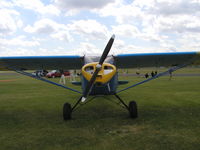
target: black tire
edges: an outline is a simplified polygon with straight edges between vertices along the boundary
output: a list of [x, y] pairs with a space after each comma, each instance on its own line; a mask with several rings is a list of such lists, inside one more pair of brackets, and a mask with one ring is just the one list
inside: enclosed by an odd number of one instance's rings
[[129, 104], [129, 113], [131, 118], [137, 118], [138, 116], [137, 107], [137, 103], [135, 101], [131, 101]]
[[72, 111], [71, 106], [69, 103], [65, 103], [63, 107], [63, 119], [66, 120], [70, 120], [71, 119], [71, 115]]

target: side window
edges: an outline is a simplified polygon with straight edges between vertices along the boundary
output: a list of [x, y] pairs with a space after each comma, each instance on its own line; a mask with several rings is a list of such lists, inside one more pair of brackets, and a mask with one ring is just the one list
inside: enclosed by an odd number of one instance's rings
[[85, 68], [85, 71], [91, 74], [95, 73], [94, 72], [94, 67], [93, 66], [89, 66]]
[[113, 71], [113, 68], [109, 66], [104, 66], [104, 74], [108, 74]]

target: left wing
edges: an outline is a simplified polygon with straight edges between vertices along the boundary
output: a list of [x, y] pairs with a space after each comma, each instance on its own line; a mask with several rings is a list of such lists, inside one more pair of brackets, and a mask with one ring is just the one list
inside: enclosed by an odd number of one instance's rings
[[123, 54], [115, 56], [114, 57], [116, 65], [119, 68], [128, 68], [153, 67], [158, 67], [165, 66], [165, 67], [181, 65], [186, 64], [184, 65], [189, 64], [200, 65], [200, 52], [175, 52], [173, 53], [149, 53], [131, 54]]
[[76, 55], [72, 55], [74, 56], [28, 56], [10, 57], [0, 57], [0, 70], [7, 70], [7, 68], [13, 68], [17, 70], [35, 70], [46, 69], [50, 70], [57, 69], [79, 69], [82, 67], [83, 63], [83, 57]]

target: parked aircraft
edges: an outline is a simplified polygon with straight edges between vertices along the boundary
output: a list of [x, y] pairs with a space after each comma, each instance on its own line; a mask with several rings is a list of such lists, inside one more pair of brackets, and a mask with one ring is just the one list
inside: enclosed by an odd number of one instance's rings
[[[188, 65], [200, 65], [200, 52], [185, 52], [163, 53], [150, 53], [130, 54], [108, 55], [111, 48], [114, 42], [115, 36], [113, 35], [108, 42], [101, 56], [80, 56], [76, 55], [70, 56], [32, 56], [10, 57], [0, 57], [0, 70], [13, 70], [17, 72], [37, 79], [43, 81], [59, 86], [77, 93], [82, 94], [74, 105], [72, 107], [70, 103], [65, 103], [63, 107], [63, 117], [65, 121], [71, 119], [72, 112], [82, 103], [87, 102], [89, 95], [92, 99], [99, 95], [113, 95], [120, 102], [122, 106], [127, 109], [132, 119], [138, 117], [137, 105], [135, 101], [131, 101], [127, 104], [119, 97], [118, 93], [122, 92], [136, 86], [170, 73]], [[121, 90], [117, 90], [118, 85], [128, 83], [125, 81], [119, 81], [117, 69], [120, 68], [131, 68], [154, 67], [159, 67], [164, 66], [171, 67], [170, 69], [162, 73], [156, 74], [154, 77], [150, 78]], [[82, 92], [64, 85], [59, 84], [46, 79], [41, 77], [35, 76], [25, 71], [28, 70], [48, 70], [59, 69], [65, 70], [74, 69], [81, 69], [81, 82], [75, 82], [72, 84], [80, 85], [82, 88]]]

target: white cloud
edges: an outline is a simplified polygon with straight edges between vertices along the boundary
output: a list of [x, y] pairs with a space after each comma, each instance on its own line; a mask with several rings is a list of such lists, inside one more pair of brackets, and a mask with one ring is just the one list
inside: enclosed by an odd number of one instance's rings
[[120, 49], [124, 47], [125, 46], [125, 42], [122, 40], [118, 39], [114, 41], [113, 48], [111, 49]]
[[50, 34], [59, 30], [59, 28], [63, 28], [65, 26], [60, 24], [59, 24], [52, 20], [48, 19], [42, 19], [38, 21], [34, 23], [35, 24], [31, 27], [29, 24], [25, 29], [25, 31], [31, 33], [47, 34]]
[[83, 0], [85, 1], [81, 0], [55, 0], [55, 4], [60, 8], [65, 10], [72, 9], [90, 9], [101, 8], [114, 1], [115, 0], [97, 0], [99, 1], [91, 0]]
[[181, 46], [180, 47], [183, 51], [187, 51], [191, 50], [195, 51], [199, 51], [200, 45], [200, 33], [190, 33], [186, 34], [176, 40], [176, 42], [180, 43]]
[[[200, 0], [193, 0], [189, 1], [185, 0], [176, 0], [178, 1], [170, 0], [147, 0], [149, 1], [143, 0], [134, 0], [133, 2], [127, 3], [121, 0], [119, 0], [114, 3], [109, 4], [103, 8], [99, 11], [94, 11], [102, 17], [106, 17], [113, 16], [118, 24], [113, 26], [112, 27], [113, 32], [120, 36], [132, 38], [136, 38], [139, 40], [143, 40], [147, 41], [146, 45], [152, 45], [156, 44], [159, 50], [175, 51], [183, 48], [183, 43], [174, 41], [179, 41], [180, 38], [186, 34], [193, 33], [200, 33]], [[193, 43], [193, 47], [191, 46], [189, 47], [191, 44], [185, 45], [184, 49], [191, 48], [193, 49], [199, 45], [194, 43], [197, 43], [188, 38], [187, 40], [189, 43]], [[151, 49], [151, 46], [150, 46], [145, 49]]]
[[97, 54], [98, 55], [102, 53], [103, 52], [94, 45], [90, 43], [85, 42], [81, 42], [79, 47], [78, 50], [78, 54], [85, 55], [93, 55]]
[[59, 39], [61, 41], [69, 41], [69, 42], [73, 41], [73, 39], [70, 35], [68, 31], [60, 31], [58, 32], [53, 34], [50, 36], [56, 39]]
[[29, 26], [25, 27], [24, 31], [28, 32], [29, 33], [33, 33], [40, 34], [49, 35], [53, 38], [55, 38], [59, 40], [70, 41], [72, 41], [73, 40], [68, 31], [69, 31], [66, 25], [62, 24], [60, 24], [52, 20], [48, 19], [42, 19], [40, 20], [36, 22], [35, 22], [33, 26], [27, 25]]
[[15, 46], [28, 47], [32, 47], [39, 46], [40, 44], [38, 41], [34, 41], [26, 40], [26, 37], [24, 36], [18, 36], [18, 37], [10, 39], [0, 38], [0, 45], [9, 46]]
[[162, 40], [167, 38], [167, 36], [161, 36], [156, 32], [155, 31], [152, 27], [148, 27], [144, 29], [142, 30], [144, 31], [140, 31], [136, 26], [128, 24], [123, 24], [121, 25], [121, 24], [116, 26], [112, 26], [112, 32], [116, 34], [118, 36], [120, 36], [130, 38], [136, 38], [142, 40], [158, 42], [158, 41], [161, 42]]
[[13, 7], [13, 4], [12, 3], [5, 0], [1, 0], [0, 3], [0, 8], [9, 8]]
[[43, 15], [48, 14], [53, 15], [57, 15], [57, 17], [60, 13], [60, 10], [52, 4], [46, 5], [45, 5], [40, 1], [42, 0], [32, 0], [31, 2], [26, 0], [13, 0], [13, 2], [16, 6], [26, 9], [32, 10], [37, 12]]
[[92, 38], [93, 39], [106, 39], [108, 34], [109, 33], [107, 28], [106, 26], [101, 24], [95, 20], [81, 20], [77, 21], [73, 21], [73, 23], [69, 25], [70, 30], [79, 35], [81, 35]]
[[172, 31], [174, 31], [181, 32], [178, 30], [184, 30], [192, 32], [196, 32], [199, 27], [200, 11], [200, 1], [194, 0], [189, 1], [185, 0], [176, 0], [178, 1], [170, 0], [158, 0], [160, 1], [152, 0], [135, 0], [130, 4], [126, 4], [122, 1], [116, 1], [116, 3], [107, 5], [107, 6], [98, 11], [95, 12], [104, 17], [111, 16], [115, 17], [117, 22], [121, 24], [129, 24], [138, 25], [143, 29], [147, 27], [152, 26], [156, 28], [161, 32], [166, 29], [172, 29]]
[[[116, 34], [116, 38], [111, 52], [116, 53], [154, 52], [173, 51], [186, 51], [199, 50], [200, 44], [200, 0], [131, 0], [101, 0], [97, 1], [91, 0], [52, 0], [48, 1], [44, 0], [35, 0], [31, 1], [23, 0], [14, 0], [8, 1], [4, 0], [0, 0], [0, 54], [11, 54], [13, 47], [15, 47], [13, 53], [17, 55], [27, 55], [25, 54], [36, 55], [77, 54], [85, 52], [86, 53], [97, 53], [101, 54], [104, 47], [111, 34]], [[67, 51], [68, 49], [73, 50], [75, 51]], [[25, 35], [25, 37], [20, 35]]]
[[78, 10], [72, 9], [74, 10], [67, 10], [69, 11], [65, 12], [65, 16], [68, 16], [66, 17], [71, 16], [71, 17], [77, 15], [79, 12], [79, 10]]
[[22, 21], [19, 17], [19, 13], [17, 11], [10, 9], [0, 9], [0, 35], [5, 35], [14, 33], [17, 29], [17, 28], [21, 28], [23, 26], [23, 22]]
[[153, 7], [151, 8], [152, 10], [150, 11], [164, 15], [171, 15], [180, 14], [178, 15], [183, 14], [191, 14], [191, 15], [200, 11], [200, 1], [188, 0], [190, 1], [186, 0], [175, 0], [177, 1], [169, 0], [160, 0], [162, 1], [157, 1], [154, 6], [154, 9]]
[[2, 47], [0, 44], [0, 56], [24, 56], [28, 54], [30, 55], [34, 55], [35, 54], [31, 52], [32, 50], [27, 51], [27, 49], [21, 48], [16, 48], [14, 52], [13, 49], [8, 47]]
[[114, 42], [112, 47], [110, 51], [110, 55], [120, 54], [123, 53], [123, 50], [125, 46], [125, 42], [122, 40], [118, 39], [117, 38]]
[[77, 52], [79, 51], [69, 52], [65, 49], [63, 48], [54, 49], [51, 49], [40, 47], [36, 49], [37, 48], [31, 48], [33, 49], [29, 48], [21, 47], [16, 47], [14, 51], [12, 47], [2, 46], [0, 44], [0, 56], [47, 56], [64, 55], [70, 55], [75, 54], [73, 55], [81, 54]]
[[115, 17], [117, 22], [121, 24], [126, 23], [135, 23], [133, 22], [139, 20], [144, 17], [144, 14], [139, 7], [134, 6], [136, 5], [130, 4], [124, 4], [122, 0], [119, 0], [114, 3], [109, 4], [105, 7], [100, 10], [98, 10], [94, 11], [102, 17], [114, 16]]
[[200, 32], [200, 22], [199, 20], [200, 18], [196, 16], [184, 15], [179, 16], [175, 15], [175, 16], [164, 17], [162, 16], [157, 18], [157, 19], [154, 25], [155, 25], [160, 32], [171, 32], [175, 33], [175, 32], [179, 33], [196, 32]]
[[136, 27], [133, 25], [128, 24], [124, 24], [122, 25], [112, 26], [112, 32], [116, 34], [117, 35], [119, 35], [127, 37], [136, 37], [139, 33], [140, 32], [137, 27]]
[[103, 8], [109, 4], [119, 0], [97, 0], [99, 1], [91, 0], [54, 0], [54, 4], [60, 11], [64, 12], [65, 16], [73, 16], [77, 15], [82, 11], [95, 11], [93, 10], [97, 11]]

